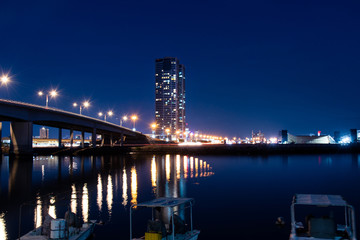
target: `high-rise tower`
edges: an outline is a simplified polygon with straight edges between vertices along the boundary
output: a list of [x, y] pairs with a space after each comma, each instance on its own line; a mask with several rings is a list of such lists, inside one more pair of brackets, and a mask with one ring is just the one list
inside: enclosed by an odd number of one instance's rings
[[155, 117], [157, 126], [155, 135], [164, 138], [169, 135], [169, 136], [182, 135], [185, 130], [186, 121], [185, 114], [185, 69], [184, 65], [180, 64], [178, 59], [173, 57], [164, 57], [166, 58], [156, 59], [155, 64]]

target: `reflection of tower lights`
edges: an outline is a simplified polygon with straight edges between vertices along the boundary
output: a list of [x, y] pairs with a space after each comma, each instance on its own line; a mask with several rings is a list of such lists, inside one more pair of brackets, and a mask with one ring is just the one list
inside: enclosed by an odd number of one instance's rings
[[48, 212], [51, 217], [55, 219], [57, 218], [56, 215], [55, 201], [55, 197], [51, 197], [50, 199], [50, 203], [49, 212]]
[[102, 181], [101, 176], [102, 175], [98, 174], [97, 192], [97, 204], [100, 212], [102, 208], [102, 196], [103, 198], [102, 192], [103, 194], [102, 185]]
[[204, 176], [203, 175], [203, 160], [200, 160], [200, 177]]
[[131, 203], [133, 204], [137, 204], [137, 175], [135, 166], [133, 166], [131, 170], [131, 194], [132, 198]]
[[42, 170], [42, 182], [44, 182], [45, 172], [45, 166], [43, 165], [41, 166]]
[[166, 155], [165, 167], [166, 171], [166, 178], [169, 183], [170, 180], [171, 173], [170, 164], [170, 155]]
[[[37, 204], [35, 210], [34, 219], [35, 217], [34, 221], [36, 229], [37, 228], [41, 226], [42, 224], [42, 203], [40, 198], [38, 195], [36, 203]], [[2, 238], [1, 237], [1, 233], [0, 235], [0, 239], [4, 239]]]
[[89, 205], [89, 199], [88, 192], [87, 183], [85, 183], [83, 188], [82, 203], [82, 210], [83, 220], [85, 223], [88, 222]]
[[71, 212], [75, 213], [76, 215], [77, 211], [77, 194], [75, 184], [73, 184], [72, 186], [71, 201], [71, 205], [70, 203], [71, 208]]
[[157, 176], [157, 172], [156, 165], [155, 156], [153, 156], [151, 164], [151, 177], [152, 187], [156, 188], [157, 185], [156, 180]]
[[195, 178], [199, 177], [198, 176], [198, 169], [199, 171], [198, 166], [198, 158], [195, 158]]
[[192, 157], [190, 157], [190, 168], [191, 176], [189, 177], [193, 178], [194, 164], [194, 158]]
[[112, 207], [113, 201], [113, 186], [112, 181], [110, 173], [108, 176], [107, 193], [107, 202], [109, 214], [111, 216]]
[[180, 179], [180, 155], [176, 155], [176, 171], [177, 179]]
[[188, 175], [188, 160], [187, 156], [184, 156], [184, 178], [187, 179]]
[[123, 170], [123, 182], [122, 189], [123, 193], [122, 196], [123, 200], [122, 205], [125, 206], [126, 206], [128, 201], [127, 188], [127, 176], [125, 168]]
[[5, 214], [3, 213], [1, 214], [0, 215], [0, 239], [7, 240], [7, 234], [6, 227], [5, 218]]

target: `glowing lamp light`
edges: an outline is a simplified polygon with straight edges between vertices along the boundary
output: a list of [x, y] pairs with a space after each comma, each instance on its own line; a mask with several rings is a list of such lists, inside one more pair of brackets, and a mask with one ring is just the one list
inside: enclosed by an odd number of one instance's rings
[[73, 107], [77, 107], [78, 104], [75, 102], [73, 103]]
[[10, 77], [9, 79], [8, 75], [3, 75], [1, 78], [1, 82], [3, 85], [7, 85], [8, 82], [10, 82]]
[[131, 116], [131, 118], [133, 121], [137, 120], [137, 116], [136, 115], [132, 115], [134, 116]]
[[45, 94], [41, 91], [39, 91], [38, 94], [38, 96], [43, 96]]
[[108, 111], [108, 116], [112, 116], [113, 114], [113, 112], [112, 111]]
[[52, 97], [56, 97], [58, 94], [56, 90], [51, 90], [50, 93], [51, 98]]
[[90, 104], [89, 101], [84, 101], [83, 104], [84, 107], [87, 108], [91, 105]]
[[104, 113], [100, 112], [98, 114], [99, 117], [103, 116], [103, 114]]

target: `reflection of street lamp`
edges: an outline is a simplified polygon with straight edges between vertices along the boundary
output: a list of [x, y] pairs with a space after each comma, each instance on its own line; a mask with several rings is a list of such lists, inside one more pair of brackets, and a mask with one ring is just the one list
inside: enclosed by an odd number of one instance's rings
[[128, 118], [127, 116], [122, 116], [124, 117], [120, 118], [120, 126], [123, 126], [123, 122], [125, 122], [129, 119]]
[[[82, 109], [84, 108], [88, 108], [90, 105], [89, 101], [84, 101], [82, 105], [79, 106], [79, 108], [80, 116], [82, 113]], [[76, 107], [79, 105], [75, 102], [74, 104], [73, 102], [73, 106]]]
[[156, 123], [152, 123], [151, 125], [152, 131], [152, 137], [155, 138], [155, 135]]
[[[49, 94], [51, 98], [55, 98], [58, 94], [56, 90], [52, 90], [46, 94], [46, 108], [48, 108], [49, 96]], [[38, 96], [42, 96], [44, 95], [43, 91], [39, 91], [38, 94]]]
[[133, 131], [136, 131], [135, 125], [136, 119], [137, 121], [137, 116], [136, 115], [132, 115], [131, 118], [131, 119], [133, 122]]

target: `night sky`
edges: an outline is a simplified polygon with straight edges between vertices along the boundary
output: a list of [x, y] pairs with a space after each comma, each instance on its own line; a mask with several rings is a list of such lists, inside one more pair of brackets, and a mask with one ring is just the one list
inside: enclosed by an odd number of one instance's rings
[[360, 1], [154, 1], [28, 1], [0, 0], [0, 69], [4, 72], [10, 72], [13, 82], [7, 87], [0, 87], [0, 98], [22, 101], [38, 104], [45, 104], [45, 99], [37, 97], [37, 91], [56, 87], [60, 92], [60, 97], [50, 100], [49, 106], [74, 111], [71, 103], [89, 99], [93, 105], [83, 113], [95, 117], [99, 111], [113, 110], [118, 116], [110, 118], [116, 124], [119, 120], [115, 118], [124, 114], [138, 113], [137, 131], [150, 132], [149, 125], [154, 119], [155, 59], [167, 56], [177, 57], [186, 68], [187, 120], [190, 130], [231, 137], [249, 137], [252, 131], [262, 130], [267, 137], [276, 136], [281, 129], [287, 129], [294, 134], [311, 134], [320, 130], [325, 134], [333, 134], [334, 130], [347, 131], [351, 128], [360, 128], [359, 86], [360, 72]]

